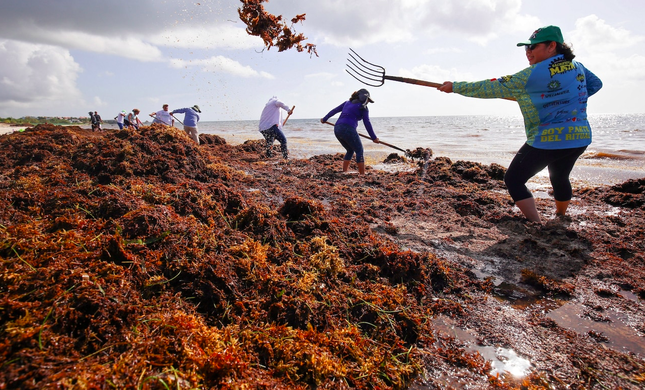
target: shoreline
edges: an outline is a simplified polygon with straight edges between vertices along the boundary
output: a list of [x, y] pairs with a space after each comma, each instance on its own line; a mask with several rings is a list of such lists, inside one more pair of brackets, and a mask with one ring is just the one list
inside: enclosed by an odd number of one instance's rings
[[[626, 165], [624, 161], [620, 160], [583, 158], [578, 161], [572, 172], [571, 179], [573, 186], [580, 188], [620, 184], [628, 180], [635, 180], [645, 177], [645, 172], [637, 167]], [[324, 141], [313, 146], [311, 140], [293, 136], [288, 139], [291, 141], [290, 154], [292, 158], [305, 159], [320, 155], [340, 153], [342, 148], [331, 141], [328, 146]], [[462, 160], [480, 163], [486, 165], [494, 163], [501, 165], [506, 168], [512, 157], [501, 159], [492, 157], [474, 156], [467, 153], [453, 153], [449, 155], [441, 152], [433, 154], [433, 159], [440, 156], [449, 158], [454, 161]], [[241, 131], [234, 133], [225, 131], [219, 132], [209, 129], [199, 133], [218, 135], [222, 137], [231, 145], [239, 145], [250, 140], [257, 140], [262, 138], [253, 132]], [[390, 152], [397, 152], [386, 147], [365, 142], [366, 162], [371, 166], [382, 166], [382, 162]], [[0, 122], [0, 135], [9, 134], [27, 128], [24, 126], [16, 126]], [[534, 186], [540, 187], [548, 181], [548, 175], [545, 170], [529, 181]], [[103, 130], [114, 130], [119, 129], [106, 124]], [[322, 149], [314, 151], [324, 145]], [[79, 126], [87, 131], [86, 127]]]
[[8, 124], [4, 123], [0, 123], [0, 135], [5, 134], [11, 133], [20, 129], [26, 128], [23, 126], [15, 126]]

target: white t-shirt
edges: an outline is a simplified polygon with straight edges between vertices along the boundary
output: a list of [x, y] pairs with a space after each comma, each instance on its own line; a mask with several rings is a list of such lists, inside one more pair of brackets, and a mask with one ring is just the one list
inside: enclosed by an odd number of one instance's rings
[[155, 113], [155, 118], [153, 122], [154, 123], [161, 123], [165, 124], [169, 126], [171, 125], [173, 120], [169, 112], [170, 111], [163, 110], [163, 109]]
[[282, 129], [282, 120], [280, 108], [284, 109], [288, 112], [291, 108], [279, 100], [274, 96], [267, 102], [262, 112], [259, 124], [259, 130], [261, 131], [266, 130], [270, 128], [274, 125], [277, 125], [278, 129]]

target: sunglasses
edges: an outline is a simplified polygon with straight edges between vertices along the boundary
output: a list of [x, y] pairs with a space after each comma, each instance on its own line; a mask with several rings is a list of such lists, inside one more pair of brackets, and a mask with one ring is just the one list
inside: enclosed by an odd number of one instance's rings
[[526, 45], [525, 48], [526, 51], [530, 51], [534, 50], [537, 46], [541, 44], [542, 42], [538, 43], [529, 45]]

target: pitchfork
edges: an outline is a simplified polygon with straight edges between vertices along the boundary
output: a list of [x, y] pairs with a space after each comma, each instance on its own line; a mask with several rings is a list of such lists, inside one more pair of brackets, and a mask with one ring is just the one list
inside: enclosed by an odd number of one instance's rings
[[374, 87], [379, 87], [383, 85], [385, 80], [389, 80], [437, 88], [443, 85], [438, 83], [403, 77], [393, 76], [386, 75], [383, 67], [367, 61], [350, 48], [351, 53], [348, 53], [349, 55], [346, 72], [363, 84]]
[[[385, 74], [385, 69], [381, 66], [372, 63], [367, 61], [358, 55], [355, 51], [350, 48], [351, 53], [348, 53], [350, 57], [348, 61], [346, 72], [360, 82], [369, 86], [375, 87], [379, 87], [383, 85], [385, 80], [389, 80], [413, 84], [437, 88], [441, 87], [444, 84], [421, 80], [396, 76], [390, 76]], [[511, 98], [501, 98], [505, 100], [514, 101], [517, 99]]]

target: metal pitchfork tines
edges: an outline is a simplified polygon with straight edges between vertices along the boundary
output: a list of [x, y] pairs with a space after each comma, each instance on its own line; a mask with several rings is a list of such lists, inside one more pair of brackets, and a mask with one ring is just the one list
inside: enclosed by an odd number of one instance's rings
[[416, 79], [385, 75], [385, 68], [381, 66], [365, 60], [352, 49], [350, 49], [346, 72], [360, 82], [369, 86], [375, 87], [379, 87], [383, 85], [385, 80], [389, 80], [425, 86], [437, 88], [443, 84]]

